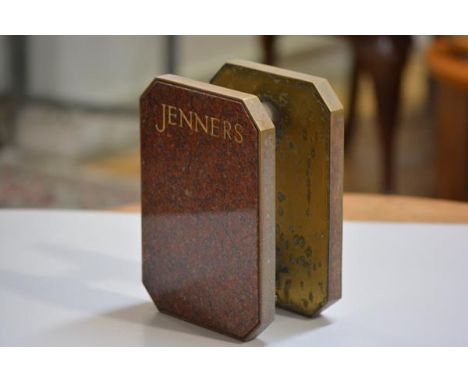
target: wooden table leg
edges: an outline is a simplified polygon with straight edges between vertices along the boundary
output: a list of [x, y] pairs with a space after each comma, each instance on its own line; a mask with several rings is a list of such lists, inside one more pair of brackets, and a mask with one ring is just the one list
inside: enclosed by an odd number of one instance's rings
[[266, 64], [271, 65], [275, 65], [277, 60], [276, 44], [276, 36], [272, 35], [264, 35], [260, 37], [262, 38], [261, 39], [263, 54], [263, 62]]
[[453, 86], [440, 81], [438, 85], [437, 94], [436, 129], [437, 154], [436, 171], [436, 195], [441, 198], [465, 200], [468, 196], [468, 93], [461, 90]]
[[394, 173], [394, 157], [395, 133], [397, 124], [400, 99], [400, 91], [403, 73], [411, 45], [411, 36], [352, 36], [347, 38], [351, 42], [354, 58], [354, 66], [352, 74], [351, 99], [347, 136], [352, 133], [356, 94], [357, 88], [358, 74], [368, 74], [372, 80], [375, 91], [379, 132], [383, 166], [383, 190], [388, 193], [393, 192], [395, 188]]

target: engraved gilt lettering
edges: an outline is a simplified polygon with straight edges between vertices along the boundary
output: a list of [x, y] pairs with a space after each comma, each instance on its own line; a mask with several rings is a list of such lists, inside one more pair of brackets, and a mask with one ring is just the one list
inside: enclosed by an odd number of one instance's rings
[[181, 109], [172, 105], [161, 104], [162, 112], [162, 124], [155, 124], [155, 128], [157, 132], [162, 133], [169, 127], [185, 128], [197, 133], [203, 133], [216, 138], [233, 141], [238, 144], [242, 144], [243, 140], [242, 127], [239, 123], [232, 123], [229, 121], [206, 115], [200, 115], [193, 111], [184, 111]]

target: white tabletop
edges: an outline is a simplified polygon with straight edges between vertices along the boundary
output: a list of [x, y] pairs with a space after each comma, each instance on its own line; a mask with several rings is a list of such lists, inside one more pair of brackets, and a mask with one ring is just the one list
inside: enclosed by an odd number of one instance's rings
[[275, 321], [257, 339], [245, 344], [157, 312], [141, 283], [140, 238], [140, 215], [92, 212], [21, 210], [0, 210], [0, 345], [57, 345], [61, 346], [144, 345], [229, 346], [233, 345], [322, 346], [349, 345], [468, 345], [468, 225], [433, 225], [365, 223], [345, 223], [343, 275], [343, 298], [317, 318], [307, 319], [277, 308]]

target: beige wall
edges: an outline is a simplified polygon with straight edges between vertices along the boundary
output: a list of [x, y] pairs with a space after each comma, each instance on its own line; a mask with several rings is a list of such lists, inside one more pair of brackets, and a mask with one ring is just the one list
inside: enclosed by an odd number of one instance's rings
[[[180, 73], [189, 77], [205, 80], [209, 80], [227, 59], [239, 58], [257, 61], [262, 60], [262, 52], [260, 40], [259, 36], [181, 36], [179, 40]], [[329, 43], [330, 38], [313, 36], [281, 36], [277, 41], [278, 51], [281, 52], [281, 56], [289, 56], [313, 49], [323, 45]]]
[[56, 99], [67, 102], [77, 102], [96, 105], [129, 106], [136, 105], [138, 96], [153, 77], [163, 71], [164, 55], [163, 37], [66, 36], [56, 36], [52, 37], [32, 36], [30, 42], [30, 64], [29, 68], [30, 90], [32, 95]]
[[[167, 36], [51, 36], [33, 36], [28, 39], [28, 78], [30, 95], [70, 104], [92, 105], [98, 108], [117, 107], [137, 109], [139, 96], [154, 77], [165, 72], [167, 63], [166, 50]], [[123, 115], [112, 111], [97, 113], [80, 110], [70, 111], [66, 109], [50, 107], [46, 104], [31, 103], [24, 107], [16, 126], [16, 145], [25, 151], [59, 155], [70, 158], [87, 158], [135, 145], [138, 139], [138, 119], [135, 114]], [[177, 38], [176, 54], [178, 61], [177, 73], [199, 80], [209, 80], [225, 61], [232, 58], [259, 60], [261, 56], [260, 38], [256, 36], [182, 36]], [[280, 63], [294, 66], [302, 54], [335, 40], [315, 37], [296, 37], [284, 36], [279, 39]], [[307, 70], [313, 68], [307, 63]]]
[[[29, 89], [30, 95], [71, 103], [91, 104], [97, 106], [136, 107], [139, 95], [153, 78], [166, 70], [166, 36], [32, 36], [29, 40], [29, 66], [28, 71]], [[261, 49], [259, 36], [179, 36], [177, 42], [178, 74], [202, 80], [208, 80], [226, 60], [233, 58], [241, 58], [253, 60], [261, 60]], [[325, 44], [328, 38], [309, 36], [283, 36], [278, 40], [279, 50], [282, 56], [291, 56]], [[0, 92], [7, 85], [6, 54], [1, 54], [6, 39], [0, 36]]]

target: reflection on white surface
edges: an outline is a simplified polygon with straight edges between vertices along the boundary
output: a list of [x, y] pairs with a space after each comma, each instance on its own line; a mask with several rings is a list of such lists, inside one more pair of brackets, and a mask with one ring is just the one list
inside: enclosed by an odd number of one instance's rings
[[275, 320], [256, 340], [243, 344], [224, 336], [157, 312], [155, 307], [141, 284], [140, 219], [138, 215], [128, 214], [81, 212], [12, 211], [2, 210], [0, 217], [0, 345], [46, 345], [93, 346], [110, 345], [223, 346], [242, 345], [246, 346], [283, 345], [309, 346], [360, 345], [468, 345], [468, 285], [466, 278], [468, 267], [468, 225], [430, 225], [345, 223], [343, 285], [343, 299], [314, 319], [307, 319], [277, 308]]

